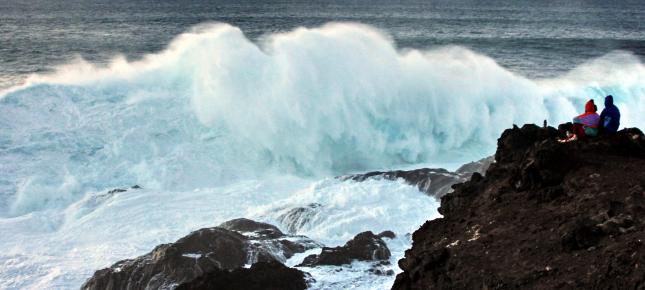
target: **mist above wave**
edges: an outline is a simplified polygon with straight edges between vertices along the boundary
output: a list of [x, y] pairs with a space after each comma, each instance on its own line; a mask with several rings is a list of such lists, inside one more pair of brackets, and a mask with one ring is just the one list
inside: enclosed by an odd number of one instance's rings
[[291, 174], [303, 176], [326, 176], [356, 171], [420, 163], [475, 159], [492, 153], [499, 133], [514, 123], [541, 122], [546, 119], [553, 123], [569, 120], [590, 97], [600, 105], [605, 94], [613, 94], [622, 113], [624, 125], [642, 125], [645, 68], [637, 57], [625, 52], [618, 52], [593, 60], [557, 79], [533, 80], [509, 72], [490, 58], [462, 47], [442, 47], [427, 51], [398, 49], [386, 33], [361, 24], [335, 23], [316, 28], [300, 28], [289, 32], [267, 35], [259, 44], [248, 40], [240, 29], [226, 24], [202, 25], [179, 36], [163, 51], [133, 62], [117, 57], [108, 66], [100, 67], [82, 60], [61, 67], [52, 75], [33, 75], [26, 85], [6, 91], [0, 102], [0, 185], [2, 195], [12, 197], [6, 211], [11, 215], [67, 205], [89, 191], [134, 184], [156, 189], [183, 190], [217, 185], [239, 179], [275, 174]]

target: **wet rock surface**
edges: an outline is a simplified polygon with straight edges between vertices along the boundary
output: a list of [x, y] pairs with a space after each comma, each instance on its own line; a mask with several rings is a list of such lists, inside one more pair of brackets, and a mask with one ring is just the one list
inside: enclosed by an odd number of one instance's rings
[[307, 280], [311, 278], [305, 273], [297, 269], [289, 268], [278, 262], [260, 262], [252, 265], [249, 269], [242, 268], [231, 271], [216, 269], [201, 276], [189, 282], [184, 283], [175, 288], [178, 290], [205, 290], [209, 289], [228, 290], [301, 290], [307, 288]]
[[391, 180], [402, 179], [409, 184], [418, 186], [419, 190], [431, 196], [439, 198], [452, 191], [452, 185], [466, 181], [475, 173], [484, 174], [490, 165], [494, 161], [493, 157], [488, 157], [477, 161], [466, 164], [462, 166], [454, 172], [449, 171], [441, 168], [437, 169], [426, 168], [404, 171], [406, 170], [386, 171], [377, 171], [360, 174], [349, 175], [338, 177], [342, 180], [351, 180], [361, 182], [369, 179], [380, 178]]
[[97, 271], [92, 278], [82, 285], [81, 289], [170, 289], [173, 284], [186, 282], [215, 269], [233, 269], [243, 267], [247, 261], [246, 240], [244, 236], [235, 232], [219, 228], [209, 228], [196, 231], [174, 243], [159, 245], [149, 253], [134, 259], [120, 261], [108, 268]]
[[445, 217], [427, 222], [413, 234], [413, 246], [398, 263], [404, 271], [398, 275], [392, 289], [645, 289], [645, 162], [645, 139], [639, 129], [625, 129], [614, 135], [597, 137], [564, 144], [558, 143], [554, 138], [564, 136], [563, 130], [526, 125], [521, 128], [515, 127], [504, 132], [499, 140], [495, 160], [484, 176], [474, 173], [469, 181], [454, 186], [455, 191], [442, 197], [440, 211]]
[[134, 259], [120, 261], [108, 268], [97, 271], [82, 287], [82, 289], [171, 289], [178, 284], [189, 282], [208, 273], [217, 273], [240, 268], [247, 264], [253, 264], [259, 262], [283, 262], [294, 254], [303, 252], [310, 249], [322, 246], [305, 236], [285, 235], [275, 226], [246, 219], [236, 219], [224, 223], [218, 227], [200, 229], [180, 239], [174, 243], [159, 245], [149, 253]]
[[337, 265], [350, 264], [353, 260], [364, 261], [371, 261], [388, 260], [391, 254], [386, 244], [380, 236], [374, 234], [370, 231], [357, 234], [352, 240], [347, 242], [344, 246], [332, 248], [327, 247], [323, 247], [322, 252], [318, 255], [311, 255], [306, 257], [298, 267], [303, 266], [311, 267], [321, 265]]

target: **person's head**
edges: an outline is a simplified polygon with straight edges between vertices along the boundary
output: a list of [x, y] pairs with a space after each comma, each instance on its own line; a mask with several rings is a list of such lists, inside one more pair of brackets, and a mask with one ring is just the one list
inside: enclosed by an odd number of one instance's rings
[[585, 105], [585, 113], [590, 112], [596, 112], [597, 110], [597, 108], [595, 104], [594, 103], [593, 99], [590, 99]]
[[612, 106], [613, 104], [613, 96], [611, 95], [607, 95], [605, 98], [605, 107]]

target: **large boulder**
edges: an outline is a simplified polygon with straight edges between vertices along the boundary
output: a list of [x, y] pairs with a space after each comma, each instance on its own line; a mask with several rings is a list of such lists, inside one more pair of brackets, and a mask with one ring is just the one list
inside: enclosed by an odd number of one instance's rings
[[[311, 267], [321, 265], [337, 265], [350, 264], [353, 260], [366, 261], [377, 261], [388, 260], [391, 254], [386, 244], [380, 236], [374, 234], [370, 231], [357, 234], [352, 240], [347, 242], [344, 246], [332, 248], [324, 247], [319, 255], [311, 255], [305, 258], [299, 266]], [[383, 235], [389, 235], [387, 233]]]
[[151, 252], [137, 258], [120, 261], [108, 268], [97, 271], [81, 288], [90, 289], [170, 289], [179, 284], [188, 282], [207, 273], [212, 273], [222, 270], [231, 270], [259, 262], [284, 262], [296, 253], [301, 253], [307, 250], [322, 246], [305, 236], [286, 235], [275, 226], [246, 219], [236, 219], [224, 223], [218, 227], [201, 229], [191, 233], [175, 242], [158, 246]]
[[159, 245], [149, 253], [134, 259], [120, 261], [108, 268], [97, 271], [92, 278], [82, 285], [81, 289], [103, 289], [107, 290], [134, 289], [171, 289], [173, 284], [186, 282], [216, 269], [232, 269], [239, 268], [245, 265], [247, 261], [247, 242], [244, 236], [235, 232], [219, 228], [209, 228], [196, 231], [174, 243]]

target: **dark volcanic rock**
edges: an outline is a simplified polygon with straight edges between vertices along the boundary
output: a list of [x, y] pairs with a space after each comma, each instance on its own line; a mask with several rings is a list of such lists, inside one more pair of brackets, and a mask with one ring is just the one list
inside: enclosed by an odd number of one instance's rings
[[305, 258], [299, 266], [306, 266], [310, 267], [320, 265], [337, 265], [350, 264], [354, 260], [366, 261], [387, 260], [389, 259], [391, 254], [385, 242], [378, 236], [369, 231], [357, 234], [352, 240], [347, 242], [344, 246], [332, 248], [324, 247], [320, 255], [311, 255]]
[[181, 284], [175, 289], [180, 290], [205, 290], [209, 289], [228, 290], [299, 290], [307, 288], [307, 280], [308, 276], [303, 272], [296, 269], [286, 267], [280, 263], [274, 262], [260, 262], [252, 265], [250, 269], [243, 268], [230, 271], [217, 269], [206, 274], [192, 281]]
[[190, 281], [196, 277], [217, 269], [234, 269], [244, 266], [247, 260], [246, 238], [238, 233], [219, 228], [210, 228], [196, 231], [172, 244], [165, 244], [158, 246], [151, 252], [135, 259], [120, 261], [109, 268], [97, 271], [81, 288], [86, 289], [151, 289], [170, 288], [172, 284]]
[[405, 271], [397, 276], [393, 289], [645, 289], [645, 155], [645, 139], [638, 129], [627, 129], [611, 136], [604, 136], [562, 144], [554, 140], [565, 133], [552, 128], [542, 128], [527, 124], [522, 129], [516, 127], [505, 131], [499, 140], [495, 163], [486, 171], [486, 178], [474, 173], [469, 181], [454, 186], [455, 191], [442, 197], [440, 211], [444, 217], [427, 222], [413, 234], [413, 246], [398, 264]]
[[257, 262], [284, 262], [295, 253], [299, 253], [322, 246], [304, 236], [285, 235], [275, 226], [246, 219], [236, 219], [224, 223], [219, 227], [200, 229], [180, 239], [174, 243], [157, 246], [152, 252], [137, 258], [118, 262], [109, 268], [97, 271], [82, 287], [82, 289], [169, 289], [180, 283], [188, 282], [207, 273], [218, 273], [222, 270], [230, 270], [239, 268], [247, 264], [253, 264]]
[[494, 159], [490, 157], [478, 161], [469, 163], [462, 166], [455, 172], [451, 172], [445, 169], [434, 169], [426, 168], [406, 171], [402, 170], [382, 172], [378, 171], [361, 174], [349, 175], [338, 177], [343, 180], [352, 180], [361, 182], [371, 178], [382, 178], [390, 180], [403, 179], [409, 184], [418, 186], [419, 190], [431, 196], [439, 198], [452, 190], [451, 186], [457, 183], [463, 182], [467, 180], [475, 173], [484, 174]]

